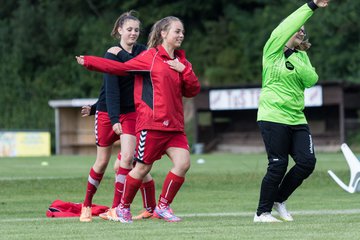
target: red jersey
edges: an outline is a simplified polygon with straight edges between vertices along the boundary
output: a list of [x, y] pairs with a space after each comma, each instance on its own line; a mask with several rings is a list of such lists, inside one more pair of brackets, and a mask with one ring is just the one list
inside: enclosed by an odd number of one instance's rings
[[180, 73], [170, 68], [166, 61], [172, 60], [163, 47], [160, 45], [155, 48], [152, 48], [143, 52], [134, 58], [124, 63], [98, 57], [88, 56], [84, 56], [84, 66], [91, 70], [119, 75], [126, 75], [130, 73], [136, 74], [135, 79], [135, 86], [134, 93], [136, 110], [138, 114], [137, 120], [136, 131], [144, 130], [177, 131], [184, 131], [184, 118], [182, 97], [194, 97], [200, 92], [200, 84], [194, 72], [193, 72], [191, 63], [187, 61], [183, 50], [175, 50], [175, 56], [179, 61], [185, 65], [185, 69]]

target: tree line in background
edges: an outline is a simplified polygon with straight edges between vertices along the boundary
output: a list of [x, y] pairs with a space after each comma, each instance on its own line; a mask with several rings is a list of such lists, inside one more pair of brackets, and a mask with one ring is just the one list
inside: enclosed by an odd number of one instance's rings
[[[133, 9], [137, 11], [142, 24], [142, 32], [139, 42], [146, 44], [148, 34], [153, 23], [157, 20], [169, 15], [177, 16], [183, 20], [186, 32], [183, 46], [203, 86], [237, 86], [247, 84], [261, 84], [261, 69], [262, 49], [271, 32], [279, 22], [306, 1], [296, 0], [176, 0], [172, 1], [158, 0], [130, 0], [124, 1], [104, 0], [100, 1], [90, 0], [67, 0], [63, 1], [41, 0], [0, 0], [0, 82], [0, 104], [1, 108], [0, 129], [43, 129], [53, 131], [54, 127], [53, 109], [48, 106], [49, 99], [90, 98], [97, 98], [102, 80], [102, 74], [88, 71], [77, 65], [74, 55], [85, 54], [102, 56], [109, 47], [113, 46], [117, 42], [109, 36], [114, 22], [121, 13]], [[360, 82], [360, 36], [358, 27], [360, 7], [360, 1], [342, 0], [334, 0], [327, 9], [322, 9], [311, 18], [306, 26], [312, 45], [309, 55], [320, 77], [320, 81], [331, 81], [335, 80]]]

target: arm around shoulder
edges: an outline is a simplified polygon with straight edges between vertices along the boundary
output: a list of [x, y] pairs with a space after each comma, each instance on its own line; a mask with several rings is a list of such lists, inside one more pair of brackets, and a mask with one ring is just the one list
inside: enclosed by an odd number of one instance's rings
[[119, 47], [115, 46], [110, 48], [106, 51], [109, 53], [116, 55], [121, 51], [123, 50]]
[[[127, 70], [125, 65], [124, 64], [117, 61], [112, 60], [104, 58], [93, 56], [82, 56], [84, 68], [85, 67], [89, 70], [112, 74], [116, 75], [123, 76], [127, 75], [126, 70]], [[77, 63], [82, 64], [80, 63], [79, 62], [79, 58]]]

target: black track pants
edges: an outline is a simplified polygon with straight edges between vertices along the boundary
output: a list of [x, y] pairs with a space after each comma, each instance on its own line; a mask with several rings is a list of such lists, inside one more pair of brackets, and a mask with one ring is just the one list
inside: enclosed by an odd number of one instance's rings
[[[302, 184], [303, 180], [307, 178], [314, 170], [316, 161], [311, 134], [307, 124], [295, 125], [288, 125], [263, 121], [259, 121], [258, 123], [264, 142], [268, 158], [268, 165], [267, 172], [262, 181], [258, 208], [256, 213], [259, 215], [264, 212], [271, 212], [272, 208], [274, 202], [281, 202], [286, 201], [291, 194]], [[295, 165], [286, 173], [289, 159], [289, 155], [294, 159]]]

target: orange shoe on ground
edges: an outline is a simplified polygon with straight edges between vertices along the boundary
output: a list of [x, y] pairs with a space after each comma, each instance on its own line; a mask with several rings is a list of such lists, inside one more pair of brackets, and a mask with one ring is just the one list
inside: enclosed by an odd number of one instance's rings
[[131, 218], [134, 220], [141, 220], [148, 219], [153, 217], [153, 213], [148, 211], [149, 210], [145, 210], [143, 211], [138, 215]]
[[106, 212], [99, 214], [99, 217], [105, 220], [114, 221], [115, 221], [116, 218], [117, 220], [116, 212], [115, 208], [109, 208]]
[[80, 222], [91, 222], [92, 220], [92, 212], [91, 207], [86, 207], [82, 206], [80, 218], [79, 217]]

